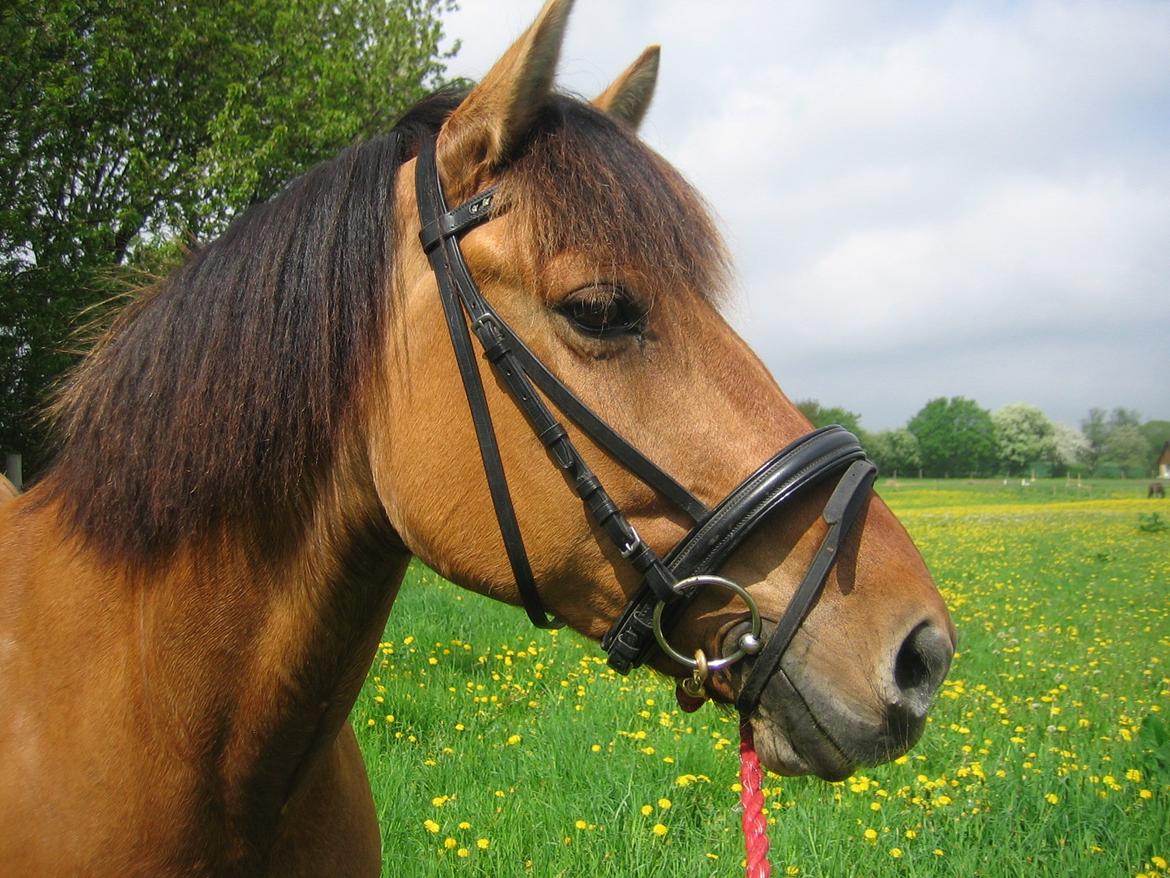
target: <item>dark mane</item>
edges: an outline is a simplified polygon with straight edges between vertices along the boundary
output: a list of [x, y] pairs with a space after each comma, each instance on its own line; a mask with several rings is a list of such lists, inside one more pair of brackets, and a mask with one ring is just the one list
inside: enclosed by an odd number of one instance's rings
[[[278, 530], [297, 521], [339, 453], [344, 429], [362, 411], [393, 302], [394, 179], [422, 136], [432, 136], [461, 98], [447, 91], [419, 103], [387, 135], [347, 149], [294, 181], [280, 195], [247, 211], [218, 239], [195, 252], [182, 267], [126, 308], [62, 391], [53, 409], [60, 452], [44, 487], [62, 504], [72, 528], [112, 557], [150, 562], [168, 555], [187, 540], [206, 538], [227, 524]], [[503, 195], [530, 218], [536, 248], [546, 257], [571, 245], [604, 258], [653, 267], [665, 279], [715, 289], [724, 266], [723, 249], [697, 196], [678, 174], [615, 121], [572, 98], [552, 96], [523, 152], [503, 174]]]

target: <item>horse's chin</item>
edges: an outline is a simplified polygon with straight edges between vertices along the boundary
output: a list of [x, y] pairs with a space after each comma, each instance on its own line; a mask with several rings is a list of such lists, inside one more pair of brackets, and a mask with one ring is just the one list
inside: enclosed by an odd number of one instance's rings
[[778, 705], [761, 704], [751, 719], [752, 730], [757, 753], [763, 766], [776, 774], [791, 776], [811, 774], [828, 781], [839, 781], [851, 775], [857, 766], [821, 727], [806, 706], [798, 700]]
[[775, 773], [787, 775], [812, 774], [829, 781], [843, 780], [863, 765], [876, 765], [891, 761], [907, 752], [919, 738], [925, 723], [925, 712], [911, 716], [904, 712], [894, 712], [885, 716], [864, 714], [829, 687], [824, 687], [795, 668], [790, 672], [783, 668], [769, 680], [758, 707], [751, 720], [756, 749], [764, 766]]

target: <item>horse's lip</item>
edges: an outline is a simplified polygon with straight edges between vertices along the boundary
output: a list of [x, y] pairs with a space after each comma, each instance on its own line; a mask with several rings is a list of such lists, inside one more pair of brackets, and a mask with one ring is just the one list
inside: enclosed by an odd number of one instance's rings
[[[768, 694], [751, 718], [756, 740], [764, 746], [759, 747], [761, 762], [770, 770], [784, 775], [813, 774], [827, 781], [843, 780], [856, 770], [857, 763], [848, 756], [818, 720], [814, 712], [783, 670], [778, 670], [768, 685]], [[776, 736], [782, 736], [783, 742], [776, 740]]]
[[[765, 741], [760, 759], [769, 770], [785, 775], [812, 774], [829, 781], [841, 780], [851, 775], [857, 766], [818, 719], [816, 713], [781, 665], [766, 683], [763, 696], [752, 717], [753, 730], [758, 730], [756, 741]], [[740, 636], [750, 625], [750, 620], [740, 618], [723, 626], [718, 635], [725, 655], [734, 650]], [[768, 736], [782, 735], [786, 740], [788, 752], [782, 753], [783, 748]], [[737, 670], [739, 688], [746, 678], [747, 671], [741, 665]], [[775, 621], [766, 619], [773, 626]]]

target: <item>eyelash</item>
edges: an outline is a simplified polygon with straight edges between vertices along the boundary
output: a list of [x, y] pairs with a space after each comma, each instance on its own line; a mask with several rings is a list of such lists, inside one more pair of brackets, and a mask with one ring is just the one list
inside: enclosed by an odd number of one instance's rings
[[645, 332], [646, 313], [624, 288], [615, 284], [600, 284], [583, 288], [575, 292], [556, 308], [578, 332], [591, 338], [602, 339], [624, 336], [640, 336]]

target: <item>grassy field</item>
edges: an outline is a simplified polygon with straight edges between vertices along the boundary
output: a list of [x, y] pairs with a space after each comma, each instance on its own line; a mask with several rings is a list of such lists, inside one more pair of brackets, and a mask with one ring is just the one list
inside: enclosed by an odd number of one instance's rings
[[[774, 875], [1165, 876], [1170, 852], [1170, 533], [1170, 503], [1144, 500], [1145, 482], [903, 482], [878, 485], [918, 542], [952, 610], [960, 635], [959, 651], [923, 739], [908, 757], [837, 784], [768, 776], [767, 789]], [[671, 685], [649, 673], [614, 676], [595, 646], [568, 632], [547, 633], [528, 628], [522, 613], [465, 593], [416, 566], [403, 590], [353, 718], [369, 766], [383, 830], [386, 876], [731, 876], [742, 873], [736, 790], [737, 719], [709, 706], [690, 716], [677, 712]]]

